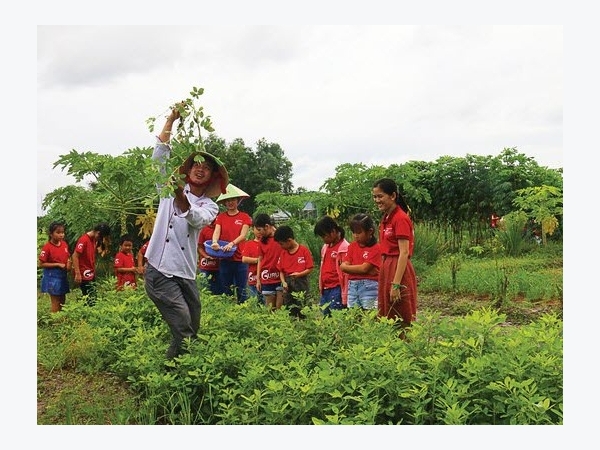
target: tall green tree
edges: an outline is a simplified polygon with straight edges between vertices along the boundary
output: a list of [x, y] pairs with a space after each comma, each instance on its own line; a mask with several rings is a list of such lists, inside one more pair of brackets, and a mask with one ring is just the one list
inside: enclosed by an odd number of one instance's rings
[[256, 144], [256, 149], [249, 148], [240, 137], [227, 144], [223, 139], [211, 134], [206, 142], [206, 149], [223, 160], [230, 176], [230, 182], [248, 193], [250, 197], [241, 204], [240, 209], [253, 216], [257, 206], [256, 197], [263, 192], [290, 194], [293, 188], [291, 181], [292, 171], [292, 163], [288, 160], [279, 144], [268, 142], [264, 139], [260, 139]]
[[420, 161], [410, 161], [403, 164], [393, 164], [388, 167], [383, 176], [394, 179], [398, 185], [400, 194], [404, 197], [407, 202], [410, 209], [411, 218], [415, 222], [425, 220], [432, 201], [431, 195], [426, 187], [427, 185], [424, 181], [432, 177], [431, 168], [431, 164]]
[[261, 192], [281, 192], [285, 194], [292, 194], [293, 186], [291, 182], [292, 172], [292, 163], [286, 158], [283, 150], [280, 145], [276, 143], [268, 142], [263, 138], [256, 143], [256, 162], [262, 176], [255, 180], [253, 180], [262, 186]]

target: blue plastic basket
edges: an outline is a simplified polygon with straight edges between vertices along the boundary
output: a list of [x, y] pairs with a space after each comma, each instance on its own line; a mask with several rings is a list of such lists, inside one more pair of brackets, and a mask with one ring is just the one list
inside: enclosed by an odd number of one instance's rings
[[204, 242], [205, 250], [207, 254], [215, 258], [230, 258], [235, 252], [238, 246], [234, 245], [230, 251], [223, 251], [221, 248], [228, 244], [228, 242], [220, 240], [218, 242], [220, 249], [215, 251], [211, 246], [213, 240], [208, 240]]

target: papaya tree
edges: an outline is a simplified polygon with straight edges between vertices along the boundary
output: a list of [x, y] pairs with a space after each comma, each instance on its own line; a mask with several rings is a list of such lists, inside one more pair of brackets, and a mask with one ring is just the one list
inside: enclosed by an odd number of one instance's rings
[[368, 166], [362, 163], [344, 163], [336, 167], [334, 177], [326, 179], [320, 188], [327, 194], [319, 199], [319, 209], [325, 213], [337, 219], [339, 223], [345, 224], [354, 214], [361, 213], [375, 214], [376, 209], [372, 197], [372, 187], [375, 181], [385, 175], [385, 168], [381, 166]]
[[68, 244], [70, 249], [74, 248], [76, 242], [80, 235], [87, 231], [97, 223], [106, 222], [111, 223], [110, 218], [107, 218], [106, 212], [94, 207], [89, 206], [96, 204], [96, 194], [90, 189], [77, 185], [67, 185], [69, 186], [60, 187], [47, 194], [43, 200], [42, 205], [47, 211], [46, 215], [38, 219], [38, 230], [44, 234], [47, 239], [47, 231], [50, 223], [56, 221], [65, 224], [65, 240]]
[[552, 235], [559, 226], [559, 217], [562, 217], [563, 211], [563, 200], [562, 189], [552, 186], [543, 185], [521, 189], [516, 191], [516, 196], [513, 201], [514, 205], [521, 210], [527, 213], [535, 222], [541, 226], [541, 234], [542, 244], [546, 245], [548, 235]]
[[[168, 111], [174, 107], [180, 109], [181, 119], [172, 140], [172, 156], [168, 162], [168, 170], [163, 174], [151, 158], [152, 147], [128, 149], [118, 156], [100, 154], [90, 151], [80, 152], [74, 149], [68, 153], [60, 156], [53, 166], [58, 167], [75, 178], [76, 183], [86, 183], [85, 187], [76, 188], [72, 186], [55, 190], [45, 197], [43, 205], [48, 211], [48, 217], [68, 217], [67, 229], [78, 232], [84, 232], [97, 222], [108, 222], [121, 235], [134, 232], [137, 227], [145, 239], [154, 220], [155, 209], [158, 199], [156, 185], [164, 186], [161, 195], [167, 195], [174, 189], [173, 177], [179, 177], [178, 168], [193, 150], [204, 150], [202, 131], [210, 132], [214, 131], [210, 117], [205, 114], [203, 108], [195, 102], [203, 93], [203, 89], [193, 88], [189, 98], [169, 107]], [[156, 118], [152, 117], [146, 120], [150, 132], [153, 131]], [[72, 211], [78, 211], [82, 214], [69, 213], [65, 209], [65, 205]], [[79, 211], [82, 207], [87, 213]]]
[[[74, 216], [65, 210], [77, 211], [82, 208], [89, 212], [85, 214], [78, 214], [71, 218], [72, 229], [82, 233], [99, 221], [111, 224], [122, 235], [132, 231], [132, 225], [137, 215], [144, 212], [144, 202], [152, 186], [151, 182], [144, 174], [150, 170], [151, 148], [135, 148], [126, 151], [120, 156], [104, 155], [89, 151], [79, 152], [73, 149], [67, 154], [63, 155], [54, 163], [54, 167], [59, 167], [78, 182], [86, 182], [88, 188], [86, 192], [71, 186], [53, 191], [45, 197], [43, 204], [48, 209], [51, 216], [60, 215]], [[89, 216], [94, 216], [87, 220], [82, 220]]]

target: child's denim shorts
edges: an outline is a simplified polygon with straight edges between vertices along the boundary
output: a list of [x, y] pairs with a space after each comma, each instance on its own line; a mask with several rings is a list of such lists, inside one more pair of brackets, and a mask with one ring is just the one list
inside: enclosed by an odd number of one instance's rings
[[364, 309], [378, 309], [378, 281], [370, 279], [360, 279], [358, 280], [349, 280], [348, 285], [348, 300], [347, 304], [348, 308], [355, 307], [360, 307]]

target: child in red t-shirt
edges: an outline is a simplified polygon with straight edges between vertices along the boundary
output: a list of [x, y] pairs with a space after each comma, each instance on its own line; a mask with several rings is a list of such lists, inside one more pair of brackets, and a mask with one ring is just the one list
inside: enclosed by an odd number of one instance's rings
[[116, 289], [120, 291], [127, 287], [135, 289], [137, 286], [137, 271], [132, 250], [133, 248], [133, 241], [132, 237], [128, 235], [121, 236], [119, 251], [115, 256], [114, 263], [114, 269], [117, 280]]
[[301, 313], [301, 309], [304, 305], [308, 305], [310, 296], [308, 275], [312, 272], [314, 265], [312, 255], [308, 247], [298, 243], [295, 239], [293, 229], [286, 224], [277, 228], [274, 234], [274, 239], [281, 247], [283, 251], [280, 254], [277, 266], [280, 272], [280, 277], [283, 293], [283, 303], [289, 310], [292, 316], [300, 318], [305, 318], [304, 314]]
[[340, 269], [348, 275], [348, 307], [359, 307], [365, 310], [378, 310], [378, 285], [379, 269], [381, 265], [381, 250], [376, 235], [377, 231], [373, 219], [367, 214], [361, 213], [353, 216], [349, 223], [354, 239], [349, 245], [347, 254], [343, 257]]
[[259, 213], [254, 219], [254, 224], [261, 234], [260, 245], [260, 251], [257, 266], [257, 275], [256, 288], [264, 296], [266, 306], [275, 309], [281, 308], [283, 301], [280, 274], [277, 264], [282, 250], [281, 246], [274, 240], [274, 234], [276, 229], [269, 215], [264, 213]]
[[198, 251], [199, 255], [198, 262], [198, 271], [205, 276], [208, 282], [210, 292], [214, 295], [221, 295], [224, 291], [222, 286], [219, 272], [220, 268], [220, 259], [211, 256], [206, 252], [204, 244], [207, 240], [211, 242], [215, 227], [215, 220], [211, 224], [207, 225], [200, 231], [198, 245]]
[[320, 305], [325, 316], [331, 315], [331, 310], [336, 310], [345, 309], [347, 302], [347, 275], [342, 272], [340, 268], [341, 261], [343, 256], [347, 251], [349, 243], [345, 238], [345, 233], [343, 228], [339, 226], [335, 220], [327, 215], [317, 221], [314, 228], [314, 233], [322, 239], [324, 243], [321, 249], [321, 256], [319, 280], [319, 288], [321, 296]]
[[49, 227], [49, 240], [43, 245], [38, 259], [39, 265], [43, 270], [41, 284], [41, 293], [49, 293], [51, 301], [51, 312], [53, 313], [61, 310], [66, 301], [66, 295], [70, 290], [68, 282], [68, 272], [71, 268], [71, 259], [68, 245], [64, 239], [65, 235], [65, 229], [64, 225], [58, 222], [52, 222]]
[[96, 273], [96, 252], [99, 250], [105, 250], [105, 239], [109, 239], [111, 228], [105, 223], [99, 223], [92, 229], [81, 235], [76, 244], [72, 256], [72, 267], [74, 274], [74, 282], [79, 286], [88, 306], [94, 306], [96, 299], [96, 291], [95, 287]]
[[259, 304], [264, 306], [265, 304], [264, 296], [256, 289], [257, 275], [257, 267], [260, 250], [260, 246], [261, 232], [253, 225], [253, 230], [254, 238], [246, 241], [242, 253], [242, 262], [248, 265], [248, 297], [256, 297]]

